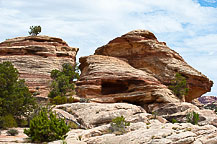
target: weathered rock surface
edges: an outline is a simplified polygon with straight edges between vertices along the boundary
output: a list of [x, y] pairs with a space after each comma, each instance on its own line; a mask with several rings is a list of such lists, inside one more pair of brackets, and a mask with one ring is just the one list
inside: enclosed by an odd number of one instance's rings
[[[150, 114], [146, 113], [146, 111], [139, 106], [134, 105], [125, 103], [104, 104], [94, 103], [76, 103], [72, 104], [67, 104], [56, 106], [55, 110], [62, 110], [75, 117], [74, 121], [78, 120], [83, 122], [83, 125], [87, 125], [81, 129], [74, 129], [67, 133], [67, 136], [65, 140], [67, 143], [80, 144], [132, 144], [146, 144], [150, 143], [155, 144], [217, 144], [217, 139], [216, 137], [217, 133], [217, 129], [215, 126], [207, 124], [202, 126], [194, 125], [187, 123], [177, 123], [173, 124], [165, 121], [160, 121], [160, 119], [156, 119]], [[126, 119], [126, 121], [130, 122], [130, 126], [125, 129], [126, 133], [122, 135], [115, 134], [109, 131], [110, 127], [110, 123], [112, 119], [116, 117], [123, 115]], [[186, 110], [189, 107], [194, 107], [190, 105], [192, 104], [184, 103], [182, 104], [186, 106]], [[61, 141], [51, 142], [55, 144], [61, 143]], [[193, 108], [197, 110], [199, 108], [195, 107]], [[208, 118], [208, 115], [205, 117]]]
[[136, 30], [128, 33], [111, 41], [107, 44], [97, 49], [95, 52], [96, 55], [103, 55], [116, 57], [120, 59], [125, 61], [135, 68], [142, 70], [148, 73], [165, 85], [169, 85], [171, 81], [174, 77], [177, 72], [183, 75], [187, 78], [187, 82], [189, 90], [189, 92], [185, 99], [188, 102], [198, 97], [199, 97], [205, 93], [210, 91], [213, 84], [213, 82], [209, 80], [206, 76], [196, 70], [186, 63], [182, 57], [176, 52], [167, 47], [166, 43], [158, 41], [154, 34], [148, 31], [142, 30]]
[[3, 144], [7, 144], [11, 143], [9, 144], [16, 143], [26, 143], [27, 141], [28, 136], [23, 133], [24, 132], [24, 128], [12, 128], [15, 129], [18, 131], [18, 135], [14, 136], [8, 136], [7, 134], [7, 130], [1, 130], [0, 139], [0, 143]]
[[186, 117], [189, 113], [194, 111], [195, 112], [199, 114], [199, 119], [198, 124], [201, 125], [206, 125], [208, 124], [213, 125], [217, 127], [217, 116], [214, 110], [204, 109], [200, 109], [196, 106], [190, 103], [182, 102], [184, 103], [176, 103], [160, 104], [154, 103], [156, 104], [151, 104], [147, 106], [147, 111], [151, 113], [151, 112], [155, 112], [158, 115], [163, 117], [169, 121], [170, 121], [171, 123], [172, 119], [176, 119], [177, 121], [182, 123], [187, 122], [187, 118]]
[[122, 115], [126, 118], [127, 121], [134, 122], [142, 121], [143, 122], [147, 121], [147, 120], [146, 116], [149, 115], [144, 109], [139, 106], [123, 103], [104, 104], [96, 103], [74, 103], [72, 104], [65, 104], [56, 106], [54, 110], [62, 116], [70, 120], [70, 119], [78, 123], [80, 123], [81, 127], [86, 128], [91, 128], [110, 123], [112, 119]]
[[0, 44], [0, 62], [7, 61], [11, 61], [18, 70], [20, 74], [20, 78], [25, 80], [27, 84], [30, 89], [30, 91], [40, 93], [38, 96], [47, 96], [49, 88], [49, 83], [51, 79], [50, 76], [50, 72], [54, 69], [60, 69], [63, 63], [68, 63], [75, 64], [76, 55], [78, 50], [78, 48], [69, 47], [66, 42], [59, 38], [44, 36], [29, 36], [25, 37], [20, 37], [6, 40]]
[[75, 84], [77, 84], [77, 94], [81, 97], [87, 98], [95, 102], [124, 102], [133, 103], [139, 105], [143, 105], [144, 103], [161, 102], [169, 102], [173, 103], [175, 102], [179, 102], [179, 99], [175, 96], [172, 93], [166, 86], [162, 84], [154, 77], [150, 74], [145, 71], [140, 70], [134, 68], [124, 61], [117, 58], [113, 57], [98, 55], [91, 55], [93, 56], [84, 57], [80, 58], [80, 64], [81, 62], [80, 68], [82, 72], [79, 81]]
[[[193, 125], [190, 123], [175, 123], [173, 124], [163, 118], [159, 116], [156, 117], [152, 114], [147, 113], [142, 107], [131, 104], [123, 103], [104, 104], [96, 103], [74, 103], [70, 104], [57, 105], [54, 109], [58, 115], [67, 119], [81, 124], [81, 129], [72, 129], [67, 133], [67, 137], [64, 141], [70, 144], [217, 144], [217, 127], [211, 124], [197, 125]], [[115, 118], [123, 115], [126, 121], [130, 122], [130, 126], [125, 128], [125, 133], [121, 134], [117, 132], [110, 132], [111, 127], [110, 122]], [[25, 136], [21, 130], [20, 133], [17, 137], [6, 136], [5, 133], [7, 131], [2, 131], [2, 135], [0, 137], [0, 142], [5, 143], [11, 143], [15, 142], [20, 143], [27, 143], [26, 134]], [[176, 110], [179, 109], [183, 109], [183, 111], [187, 110], [189, 108], [199, 111], [197, 107], [192, 105], [188, 103], [183, 103], [182, 106], [177, 107], [174, 111], [176, 112], [172, 113], [173, 110], [165, 107], [165, 112], [169, 109], [169, 113], [173, 114], [178, 113], [182, 110]], [[63, 143], [62, 139], [57, 141], [51, 142], [48, 144], [61, 144]], [[211, 115], [207, 114], [202, 116], [206, 118], [206, 120], [210, 118]], [[150, 104], [149, 108], [157, 108], [157, 106], [151, 106]], [[167, 106], [171, 108], [173, 106]]]

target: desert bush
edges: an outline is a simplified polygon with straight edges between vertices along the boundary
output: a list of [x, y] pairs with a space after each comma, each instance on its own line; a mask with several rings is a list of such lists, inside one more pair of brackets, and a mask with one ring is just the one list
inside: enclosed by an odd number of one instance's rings
[[174, 125], [174, 123], [178, 123], [179, 122], [175, 119], [173, 117], [171, 121]]
[[192, 123], [192, 124], [197, 125], [199, 120], [199, 114], [193, 111], [191, 112], [189, 112], [186, 117], [187, 118], [187, 122]]
[[50, 100], [51, 104], [56, 104], [57, 105], [67, 103], [67, 100], [66, 96], [58, 96], [54, 97], [54, 98]]
[[171, 81], [171, 85], [169, 87], [170, 91], [171, 89], [174, 94], [175, 95], [181, 99], [183, 99], [184, 96], [187, 95], [187, 94], [189, 90], [187, 87], [187, 85], [186, 78], [180, 74], [178, 72], [175, 76], [175, 77], [176, 78]]
[[57, 104], [58, 103], [73, 101], [73, 99], [72, 98], [68, 99], [65, 98], [67, 93], [69, 93], [73, 91], [75, 87], [75, 83], [74, 80], [79, 78], [79, 73], [77, 65], [73, 66], [71, 64], [67, 63], [66, 63], [62, 65], [62, 69], [61, 71], [57, 70], [52, 70], [51, 73], [51, 77], [53, 80], [51, 86], [51, 90], [48, 96], [48, 97], [52, 99], [50, 100]]
[[42, 108], [40, 112], [30, 121], [30, 127], [29, 129], [25, 129], [24, 132], [27, 136], [29, 136], [32, 141], [35, 142], [47, 142], [57, 140], [62, 140], [66, 137], [66, 133], [69, 131], [69, 127], [66, 124], [64, 120], [65, 119], [57, 118], [57, 117], [56, 113], [54, 113], [50, 110], [45, 109], [47, 108]]
[[70, 97], [62, 96], [57, 96], [55, 97], [51, 99], [50, 98], [50, 103], [53, 104], [57, 105], [62, 104], [69, 103], [73, 103], [74, 102], [74, 98]]
[[41, 26], [30, 26], [30, 29], [29, 34], [33, 36], [37, 36], [41, 31]]
[[5, 129], [8, 128], [17, 127], [17, 123], [13, 116], [14, 115], [9, 114], [1, 117], [0, 118], [0, 124], [1, 128]]
[[117, 117], [111, 120], [113, 121], [110, 123], [110, 130], [111, 132], [115, 132], [119, 134], [121, 134], [125, 133], [125, 130], [127, 126], [130, 126], [130, 122], [126, 122], [124, 117], [122, 115], [121, 117]]
[[[25, 81], [21, 79], [18, 79], [19, 76], [18, 71], [12, 64], [11, 62], [2, 62], [4, 63], [0, 63], [0, 111], [0, 115], [3, 117], [10, 115], [11, 118], [11, 116], [16, 120], [18, 120], [24, 117], [24, 118], [29, 116], [28, 115], [32, 112], [36, 105], [35, 99], [33, 98], [31, 93], [30, 93], [28, 88], [25, 84]], [[1, 124], [7, 125], [4, 123], [6, 123], [11, 121], [6, 121], [4, 122], [0, 122], [0, 128], [4, 127]]]
[[14, 129], [10, 129], [6, 132], [7, 134], [7, 135], [11, 136], [15, 136], [19, 134], [18, 130]]

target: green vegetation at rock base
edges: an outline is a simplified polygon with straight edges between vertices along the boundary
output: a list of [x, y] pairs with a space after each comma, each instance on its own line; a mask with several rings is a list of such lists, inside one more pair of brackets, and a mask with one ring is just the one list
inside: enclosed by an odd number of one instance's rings
[[58, 118], [57, 117], [56, 113], [52, 112], [53, 111], [46, 109], [48, 108], [42, 108], [39, 112], [30, 122], [30, 127], [29, 129], [25, 129], [24, 132], [27, 136], [29, 136], [32, 142], [48, 142], [56, 140], [64, 140], [67, 135], [66, 134], [69, 130], [69, 126], [67, 126], [64, 119]]
[[25, 85], [25, 81], [21, 79], [18, 79], [19, 74], [17, 69], [13, 66], [11, 62], [2, 62], [4, 63], [0, 63], [0, 82], [1, 80], [0, 87], [0, 116], [1, 114], [0, 121], [0, 128], [5, 128], [16, 127], [18, 122], [22, 120], [23, 119], [28, 119], [28, 117], [32, 111], [33, 111], [36, 106], [36, 104], [35, 100], [32, 96], [32, 95], [29, 91], [28, 87]]

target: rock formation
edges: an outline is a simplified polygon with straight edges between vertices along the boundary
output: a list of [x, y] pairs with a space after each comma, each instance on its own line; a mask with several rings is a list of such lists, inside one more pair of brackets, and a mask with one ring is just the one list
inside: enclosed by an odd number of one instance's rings
[[[173, 105], [168, 106], [168, 108], [164, 110], [165, 114], [169, 109], [169, 112], [173, 111], [172, 108], [176, 110], [172, 114], [180, 113], [180, 109], [187, 110], [184, 108], [190, 108], [196, 110], [206, 119], [201, 119], [200, 126], [185, 122], [181, 123], [171, 123], [163, 118], [159, 116], [153, 117], [153, 115], [148, 113], [142, 108], [131, 104], [123, 103], [104, 104], [94, 103], [75, 103], [73, 104], [67, 104], [56, 106], [55, 110], [59, 113], [67, 113], [72, 120], [76, 121], [82, 125], [82, 128], [78, 129], [73, 129], [66, 135], [68, 135], [65, 140], [67, 143], [80, 144], [101, 144], [105, 143], [114, 144], [135, 144], [142, 143], [146, 144], [150, 143], [155, 144], [217, 144], [217, 137], [216, 139], [217, 132], [217, 127], [211, 123], [209, 124], [205, 122], [210, 118], [207, 114], [203, 113], [196, 107], [190, 104], [186, 103], [182, 103], [178, 106], [179, 105]], [[130, 122], [130, 126], [125, 129], [125, 133], [121, 135], [110, 132], [109, 130], [111, 126], [110, 121], [118, 116], [124, 116], [127, 122]], [[60, 144], [62, 141], [51, 142], [50, 144]]]
[[181, 56], [176, 52], [172, 50], [167, 46], [165, 42], [159, 42], [153, 33], [143, 30], [136, 30], [128, 33], [111, 41], [107, 44], [97, 49], [95, 52], [96, 55], [102, 55], [116, 57], [127, 62], [133, 67], [144, 71], [148, 73], [154, 77], [163, 84], [168, 86], [174, 77], [176, 73], [179, 73], [186, 77], [188, 85], [189, 91], [188, 95], [184, 99], [189, 102], [194, 99], [201, 96], [205, 93], [210, 91], [213, 84], [213, 82], [209, 80], [206, 76], [196, 70], [187, 64]]
[[165, 85], [161, 84], [158, 80], [148, 73], [144, 71], [134, 68], [127, 63], [117, 58], [113, 57], [96, 55], [85, 57], [80, 58], [80, 64], [81, 62], [80, 68], [82, 72], [80, 77], [81, 77], [77, 83], [77, 94], [81, 97], [87, 98], [95, 102], [127, 102], [136, 104], [141, 105], [145, 103], [162, 102], [169, 102], [173, 103], [179, 101]]
[[50, 72], [54, 69], [60, 69], [63, 63], [68, 63], [75, 64], [76, 55], [78, 48], [69, 47], [66, 42], [59, 38], [44, 36], [28, 36], [26, 37], [19, 37], [7, 40], [1, 43], [0, 44], [0, 62], [7, 61], [11, 61], [18, 70], [20, 74], [20, 78], [25, 80], [31, 92], [36, 92], [40, 95], [37, 96], [47, 96], [49, 89], [49, 83], [51, 79], [50, 76]]

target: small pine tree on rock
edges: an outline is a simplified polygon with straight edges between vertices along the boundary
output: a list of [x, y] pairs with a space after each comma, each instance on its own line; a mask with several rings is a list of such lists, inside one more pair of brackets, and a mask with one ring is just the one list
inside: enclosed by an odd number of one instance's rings
[[30, 26], [30, 29], [29, 34], [32, 36], [37, 36], [41, 31], [41, 26]]

